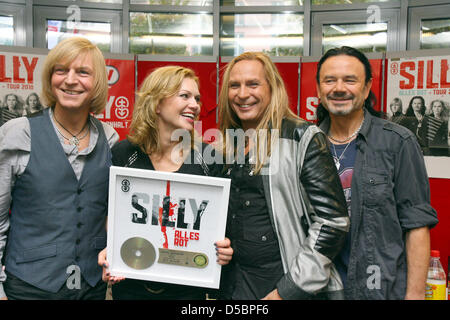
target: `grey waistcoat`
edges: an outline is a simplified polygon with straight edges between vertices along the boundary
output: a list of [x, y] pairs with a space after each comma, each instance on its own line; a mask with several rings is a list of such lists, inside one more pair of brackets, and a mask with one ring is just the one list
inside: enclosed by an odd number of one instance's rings
[[92, 287], [101, 279], [101, 269], [97, 264], [97, 253], [106, 246], [106, 226], [109, 168], [111, 164], [111, 152], [102, 125], [97, 119], [93, 119], [100, 135], [95, 147], [87, 157], [81, 177], [78, 181], [51, 123], [48, 109], [39, 115], [29, 118], [31, 133], [31, 145], [30, 160], [24, 172], [17, 180], [12, 192], [12, 201], [10, 227], [5, 256], [6, 271], [26, 282], [41, 289], [55, 293], [62, 287], [73, 270], [80, 270], [83, 277]]

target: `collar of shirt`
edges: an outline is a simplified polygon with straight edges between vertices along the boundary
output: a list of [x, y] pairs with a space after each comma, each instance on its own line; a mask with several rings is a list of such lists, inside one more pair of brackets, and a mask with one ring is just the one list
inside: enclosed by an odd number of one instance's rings
[[[366, 108], [364, 108], [364, 122], [357, 136], [357, 145], [359, 144], [360, 139], [358, 139], [358, 137], [362, 137], [364, 141], [367, 141], [371, 126], [372, 126], [372, 122], [373, 116], [368, 112]], [[331, 120], [329, 116], [323, 120], [319, 127], [325, 134], [328, 134], [329, 129], [331, 124]]]
[[98, 130], [92, 119], [92, 115], [89, 115], [89, 122], [90, 120], [89, 126], [90, 134], [89, 143], [88, 147], [80, 151], [79, 151], [76, 145], [65, 144], [64, 140], [65, 140], [63, 136], [58, 132], [53, 116], [53, 111], [50, 107], [49, 113], [50, 119], [53, 125], [55, 131], [63, 147], [64, 152], [68, 155], [72, 154], [85, 155], [89, 154], [94, 148], [97, 142], [99, 135]]

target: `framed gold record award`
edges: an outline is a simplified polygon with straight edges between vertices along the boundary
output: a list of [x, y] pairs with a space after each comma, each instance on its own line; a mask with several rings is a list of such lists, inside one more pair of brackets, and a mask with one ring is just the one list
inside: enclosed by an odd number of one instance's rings
[[107, 247], [107, 254], [111, 275], [129, 278], [211, 288], [219, 288], [221, 267], [217, 262], [214, 242], [224, 239], [228, 206], [230, 183], [229, 179], [119, 167], [112, 166], [110, 170]]

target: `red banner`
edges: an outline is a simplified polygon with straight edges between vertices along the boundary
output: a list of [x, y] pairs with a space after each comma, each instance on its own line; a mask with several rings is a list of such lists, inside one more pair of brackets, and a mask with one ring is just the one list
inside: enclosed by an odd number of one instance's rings
[[216, 63], [212, 62], [185, 62], [151, 61], [138, 61], [138, 69], [137, 74], [138, 88], [139, 88], [144, 79], [156, 68], [171, 65], [176, 65], [192, 69], [196, 74], [200, 82], [201, 108], [200, 118], [201, 124], [201, 128], [196, 128], [203, 134], [208, 128], [217, 128], [216, 119]]
[[297, 106], [298, 104], [298, 98], [299, 94], [298, 93], [299, 71], [299, 63], [290, 63], [280, 62], [275, 64], [277, 67], [282, 78], [283, 78], [288, 95], [289, 99], [289, 104], [292, 111], [296, 114], [298, 114]]
[[97, 115], [97, 118], [107, 123], [116, 129], [119, 135], [121, 140], [125, 139], [129, 131], [129, 127], [131, 123], [132, 116], [135, 97], [135, 60], [105, 59], [107, 67], [108, 83], [109, 85], [108, 100], [106, 107], [102, 114]]
[[316, 110], [319, 104], [319, 99], [317, 95], [316, 86], [316, 80], [315, 80], [317, 69], [317, 62], [302, 62], [301, 66], [300, 91], [300, 117], [306, 120], [311, 121], [316, 121]]
[[449, 213], [450, 203], [450, 198], [448, 195], [448, 191], [450, 188], [450, 179], [440, 179], [430, 178], [430, 186], [431, 204], [438, 214], [439, 222], [435, 228], [431, 229], [431, 249], [435, 249], [440, 250], [441, 256], [441, 263], [443, 264], [445, 271], [449, 267], [447, 263], [448, 262], [446, 257], [450, 257], [450, 233], [448, 232], [450, 227], [450, 217]]

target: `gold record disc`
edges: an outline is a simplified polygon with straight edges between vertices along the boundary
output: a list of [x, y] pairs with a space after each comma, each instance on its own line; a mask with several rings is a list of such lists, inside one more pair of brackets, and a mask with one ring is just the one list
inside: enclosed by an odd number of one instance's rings
[[122, 259], [126, 265], [134, 269], [140, 270], [145, 269], [149, 267], [155, 262], [156, 258], [156, 252], [153, 245], [147, 240], [143, 238], [139, 237], [134, 237], [127, 240], [122, 244], [120, 252]]

